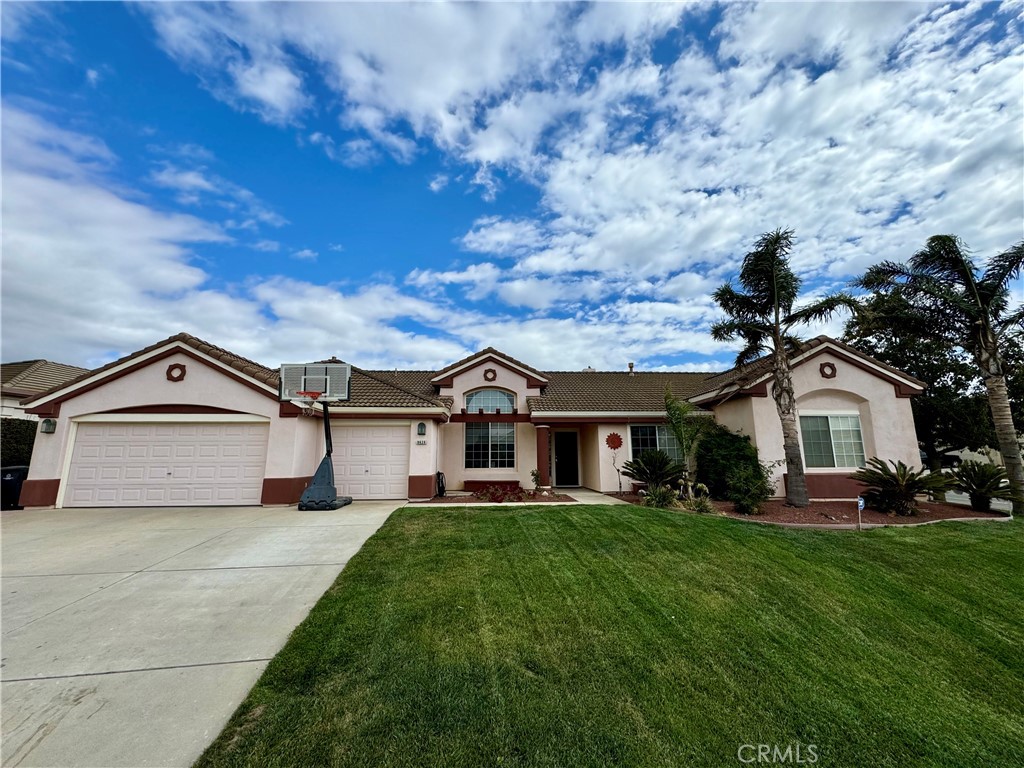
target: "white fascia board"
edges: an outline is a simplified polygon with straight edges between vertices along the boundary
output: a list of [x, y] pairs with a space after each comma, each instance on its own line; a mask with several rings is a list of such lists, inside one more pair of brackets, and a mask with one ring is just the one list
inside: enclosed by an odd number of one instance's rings
[[[436, 376], [431, 379], [431, 383], [456, 375], [470, 368], [475, 367], [480, 364], [480, 361], [492, 355], [489, 353], [486, 355], [482, 355], [469, 361], [464, 364]], [[526, 377], [537, 379], [541, 381], [548, 382], [548, 378], [540, 374], [521, 367], [503, 358], [497, 356], [493, 356], [502, 365], [508, 367], [517, 371]]]
[[735, 383], [725, 387], [706, 393], [688, 398], [687, 401], [693, 404], [699, 404], [716, 399], [723, 395], [738, 391], [739, 387]]
[[238, 370], [219, 361], [180, 341], [175, 341], [144, 354], [130, 359], [117, 366], [105, 370], [76, 383], [70, 387], [63, 387], [38, 400], [33, 401], [29, 407], [34, 408], [47, 403], [56, 398], [101, 381], [129, 368], [145, 362], [165, 353], [170, 349], [176, 348], [199, 357], [213, 366], [231, 374], [245, 378], [272, 394], [277, 395], [278, 389], [257, 380]]

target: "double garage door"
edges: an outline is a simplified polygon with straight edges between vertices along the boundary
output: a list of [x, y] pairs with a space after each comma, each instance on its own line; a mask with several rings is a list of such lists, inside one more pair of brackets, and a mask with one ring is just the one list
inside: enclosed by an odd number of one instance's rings
[[336, 487], [339, 495], [351, 496], [356, 499], [404, 499], [408, 497], [409, 451], [410, 427], [407, 423], [400, 426], [345, 426], [334, 424], [332, 428], [333, 452], [332, 456]]
[[63, 506], [72, 507], [120, 506], [192, 506], [219, 505], [236, 506], [260, 504], [267, 455], [268, 427], [266, 423], [83, 423], [78, 425]]

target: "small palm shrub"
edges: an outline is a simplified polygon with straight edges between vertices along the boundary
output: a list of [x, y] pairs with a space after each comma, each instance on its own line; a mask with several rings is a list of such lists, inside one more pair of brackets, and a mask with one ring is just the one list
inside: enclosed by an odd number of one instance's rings
[[900, 461], [891, 461], [892, 467], [876, 456], [867, 461], [867, 466], [854, 473], [849, 477], [869, 487], [862, 495], [866, 506], [884, 513], [905, 516], [914, 515], [917, 509], [916, 497], [921, 495], [940, 493], [953, 489], [953, 480], [943, 473], [930, 473], [924, 470], [916, 471]]
[[646, 506], [660, 508], [669, 508], [676, 505], [676, 493], [670, 486], [664, 485], [649, 485], [643, 498], [643, 504]]
[[729, 470], [726, 476], [726, 498], [734, 503], [735, 511], [741, 514], [756, 514], [760, 512], [763, 505], [771, 496], [774, 489], [772, 482], [772, 473], [770, 467], [759, 461], [752, 464], [746, 463], [736, 465]]
[[977, 511], [990, 512], [992, 499], [1013, 501], [1015, 497], [1014, 491], [1008, 482], [1008, 478], [1004, 468], [993, 464], [974, 461], [965, 461], [952, 472], [954, 487], [959, 491], [969, 495], [971, 508]]
[[649, 492], [655, 488], [664, 486], [673, 487], [683, 475], [684, 469], [682, 465], [674, 460], [665, 452], [661, 450], [645, 450], [632, 460], [624, 463], [622, 474], [637, 481], [648, 484]]
[[702, 514], [717, 514], [717, 510], [707, 495], [695, 495], [682, 502], [682, 508], [687, 511]]

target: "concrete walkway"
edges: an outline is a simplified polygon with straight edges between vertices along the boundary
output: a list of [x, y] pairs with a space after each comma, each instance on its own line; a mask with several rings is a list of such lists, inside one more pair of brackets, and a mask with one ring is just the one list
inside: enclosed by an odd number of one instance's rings
[[2, 703], [2, 762], [4, 766], [189, 766], [216, 736], [272, 658], [349, 560], [402, 502], [359, 502], [335, 512], [302, 513], [292, 508], [192, 508], [7, 511], [2, 512], [2, 657], [0, 676]]

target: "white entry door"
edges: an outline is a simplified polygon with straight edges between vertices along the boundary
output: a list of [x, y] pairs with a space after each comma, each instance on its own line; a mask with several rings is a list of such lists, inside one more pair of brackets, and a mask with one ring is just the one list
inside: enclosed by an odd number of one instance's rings
[[260, 505], [267, 452], [268, 425], [264, 423], [83, 423], [78, 426], [64, 501], [65, 507]]
[[360, 499], [404, 499], [408, 497], [409, 450], [410, 427], [407, 423], [400, 426], [360, 426], [332, 424], [333, 460], [336, 487], [339, 495]]

